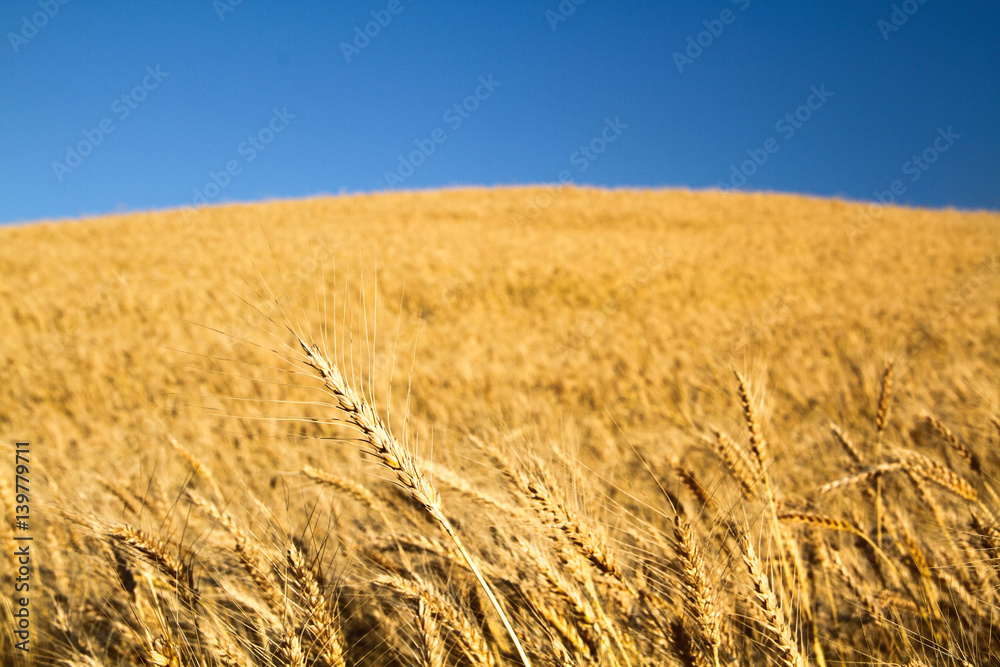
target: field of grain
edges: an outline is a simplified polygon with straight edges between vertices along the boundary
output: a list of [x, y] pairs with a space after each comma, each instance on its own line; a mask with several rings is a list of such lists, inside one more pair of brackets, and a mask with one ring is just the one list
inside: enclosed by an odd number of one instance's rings
[[[0, 509], [0, 653], [3, 665], [750, 665], [1000, 665], [1000, 382], [1000, 214], [899, 208], [772, 194], [538, 187], [362, 195], [131, 214], [0, 229]], [[31, 535], [30, 652], [18, 650], [15, 544]], [[14, 441], [31, 442], [29, 531], [15, 525]]]

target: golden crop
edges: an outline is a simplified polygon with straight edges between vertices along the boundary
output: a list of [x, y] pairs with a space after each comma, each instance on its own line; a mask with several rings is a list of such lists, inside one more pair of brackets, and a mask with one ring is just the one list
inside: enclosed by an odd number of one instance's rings
[[1000, 498], [996, 495], [1000, 432], [1000, 216], [994, 213], [920, 210], [770, 194], [537, 187], [395, 193], [128, 214], [0, 229], [0, 440], [31, 442], [31, 652], [18, 651], [13, 629], [13, 447], [0, 462], [1, 664], [158, 665], [671, 665], [997, 664], [1000, 660]]

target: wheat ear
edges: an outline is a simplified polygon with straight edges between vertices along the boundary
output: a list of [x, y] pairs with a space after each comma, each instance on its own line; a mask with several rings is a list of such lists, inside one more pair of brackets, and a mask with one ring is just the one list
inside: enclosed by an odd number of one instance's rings
[[370, 450], [383, 466], [393, 471], [399, 484], [440, 526], [454, 543], [498, 614], [523, 664], [527, 667], [531, 664], [517, 636], [507, 615], [443, 511], [440, 495], [419, 469], [410, 453], [401, 446], [375, 411], [344, 379], [338, 368], [325, 357], [317, 345], [309, 345], [296, 335], [297, 339], [305, 354], [305, 363], [318, 373], [330, 395], [336, 399], [340, 410], [345, 414], [349, 422], [360, 431]]
[[783, 664], [787, 667], [803, 667], [802, 658], [794, 642], [790, 628], [774, 594], [768, 578], [749, 538], [743, 534], [740, 541], [754, 593], [754, 600], [762, 616], [766, 628]]
[[210, 486], [213, 493], [218, 500], [225, 497], [222, 491], [210, 469], [206, 466], [188, 450], [179, 443], [173, 436], [168, 433], [167, 437], [170, 444], [192, 469], [196, 476], [203, 478]]
[[778, 515], [779, 521], [790, 523], [800, 523], [815, 527], [833, 531], [841, 531], [855, 534], [856, 535], [863, 535], [862, 531], [850, 521], [830, 516], [797, 512], [787, 512]]
[[394, 566], [371, 552], [367, 556], [382, 565], [390, 568], [387, 574], [375, 579], [372, 583], [389, 588], [428, 606], [431, 613], [455, 633], [467, 658], [475, 667], [494, 667], [496, 663], [481, 629], [470, 622], [466, 615], [456, 607], [454, 603], [432, 583], [421, 578], [411, 572], [399, 571], [393, 573]]
[[769, 463], [769, 453], [766, 441], [763, 437], [760, 426], [760, 419], [753, 401], [751, 397], [749, 388], [742, 374], [738, 371], [734, 372], [738, 385], [738, 391], [749, 435], [749, 443], [751, 451], [759, 466], [759, 470], [763, 475], [766, 482]]
[[[880, 459], [882, 454], [882, 446], [885, 429], [887, 425], [892, 396], [893, 374], [893, 361], [886, 366], [881, 383], [881, 388], [876, 416], [876, 429], [877, 433], [875, 447], [875, 460]], [[883, 506], [882, 495], [883, 480], [880, 476], [875, 478], [875, 500], [877, 544], [881, 547], [882, 543]]]
[[538, 549], [523, 540], [516, 540], [530, 559], [547, 584], [549, 590], [555, 598], [561, 600], [574, 615], [579, 625], [580, 635], [587, 647], [587, 651], [594, 662], [600, 662], [602, 647], [606, 647], [610, 662], [618, 663], [611, 653], [611, 647], [605, 636], [606, 632], [613, 636], [614, 632], [609, 623], [602, 623], [591, 604], [556, 571]]
[[879, 445], [887, 425], [891, 405], [893, 382], [893, 378], [894, 362], [889, 362], [886, 367], [882, 377], [880, 394], [876, 417], [876, 425], [878, 440]]
[[157, 539], [128, 524], [110, 524], [104, 532], [113, 542], [124, 545], [140, 555], [170, 579], [174, 581], [181, 598], [192, 608], [197, 604], [199, 596], [191, 568], [172, 554], [168, 549], [167, 543]]
[[740, 485], [744, 499], [749, 499], [754, 496], [756, 479], [747, 471], [742, 459], [745, 458], [736, 450], [736, 446], [719, 430], [713, 427], [712, 431], [715, 437], [714, 443], [715, 449], [731, 475]]
[[417, 613], [418, 625], [423, 641], [421, 645], [421, 662], [424, 667], [444, 667], [446, 663], [446, 652], [434, 614], [429, 604], [422, 598], [418, 598], [417, 603]]
[[193, 505], [217, 521], [235, 540], [234, 550], [242, 566], [257, 588], [268, 608], [276, 619], [284, 616], [287, 602], [286, 595], [274, 582], [268, 572], [270, 568], [267, 556], [260, 547], [258, 541], [250, 536], [239, 527], [232, 517], [218, 509], [215, 505], [193, 490], [189, 488], [185, 493]]
[[859, 468], [863, 465], [864, 461], [863, 457], [854, 442], [835, 424], [831, 423], [830, 429], [835, 438], [847, 455], [851, 462], [852, 466], [851, 470], [852, 472]]
[[900, 449], [900, 455], [901, 461], [909, 472], [914, 473], [926, 479], [935, 483], [968, 501], [978, 501], [978, 495], [974, 487], [966, 480], [942, 463], [931, 458], [910, 450]]
[[301, 552], [296, 546], [292, 545], [287, 552], [287, 559], [291, 575], [292, 588], [297, 592], [304, 616], [304, 629], [311, 637], [313, 646], [325, 667], [346, 667], [345, 657], [345, 644], [337, 618], [331, 612], [317, 579], [311, 568], [307, 565]]
[[703, 486], [692, 471], [683, 465], [678, 457], [672, 456], [668, 459], [671, 466], [686, 488], [692, 493], [702, 506], [703, 508], [714, 509], [714, 504], [711, 493]]
[[818, 488], [817, 492], [822, 494], [852, 486], [869, 482], [887, 473], [904, 469], [904, 464], [900, 463], [884, 463], [861, 471], [857, 473], [828, 483]]
[[591, 566], [614, 581], [634, 598], [640, 594], [626, 578], [608, 544], [594, 532], [550, 490], [551, 482], [544, 477], [540, 470], [530, 477], [519, 471], [512, 469], [505, 458], [499, 451], [477, 439], [472, 441], [487, 454], [517, 491], [527, 499], [543, 524], [553, 530], [556, 535], [562, 535]]
[[680, 568], [686, 611], [695, 624], [715, 667], [720, 666], [720, 653], [723, 643], [723, 616], [716, 603], [716, 596], [711, 587], [704, 558], [695, 538], [691, 526], [677, 515], [674, 520], [673, 530], [676, 541], [676, 548], [680, 561]]
[[936, 418], [927, 414], [924, 418], [926, 423], [941, 436], [945, 443], [963, 459], [972, 471], [978, 475], [982, 472], [982, 466], [980, 458], [972, 451], [944, 424]]

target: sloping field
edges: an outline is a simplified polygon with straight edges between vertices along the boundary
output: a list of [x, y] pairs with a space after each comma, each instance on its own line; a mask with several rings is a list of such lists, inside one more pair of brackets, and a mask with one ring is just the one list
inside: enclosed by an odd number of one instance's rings
[[[497, 664], [994, 664], [1000, 661], [997, 471], [1000, 421], [1000, 214], [881, 207], [782, 195], [518, 187], [369, 195], [134, 214], [0, 229], [0, 437], [30, 441], [31, 657], [40, 664]], [[28, 658], [6, 627], [17, 627], [13, 559], [3, 557], [0, 651], [11, 665]], [[13, 447], [5, 445], [0, 490], [7, 517], [14, 516]], [[512, 626], [507, 630], [468, 562], [479, 563]], [[11, 520], [0, 525], [0, 538], [24, 535]], [[452, 527], [471, 555], [464, 558], [442, 523]], [[380, 414], [399, 442], [371, 425]], [[339, 363], [343, 384], [322, 368]]]

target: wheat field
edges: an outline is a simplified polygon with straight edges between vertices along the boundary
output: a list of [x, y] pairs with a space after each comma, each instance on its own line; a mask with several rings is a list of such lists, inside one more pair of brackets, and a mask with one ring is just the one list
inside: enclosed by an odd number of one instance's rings
[[[0, 351], [1, 521], [0, 650], [3, 665], [427, 665], [1000, 665], [1000, 383], [1000, 214], [891, 207], [776, 194], [534, 187], [358, 195], [116, 215], [0, 229]], [[30, 442], [30, 651], [17, 648], [16, 539], [13, 443]]]

